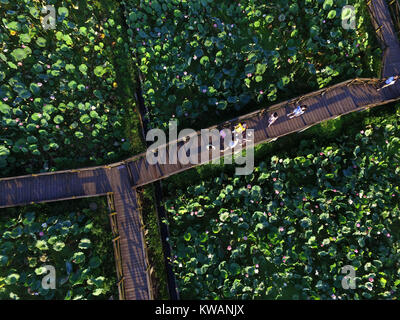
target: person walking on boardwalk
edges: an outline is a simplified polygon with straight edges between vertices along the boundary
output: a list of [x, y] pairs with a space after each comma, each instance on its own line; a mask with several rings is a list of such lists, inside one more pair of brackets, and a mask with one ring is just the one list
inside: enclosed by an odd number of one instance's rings
[[290, 113], [286, 115], [291, 119], [295, 117], [302, 116], [300, 115], [304, 114], [307, 109], [307, 105], [300, 105], [298, 106]]
[[377, 91], [383, 90], [382, 89], [390, 86], [395, 84], [398, 79], [399, 79], [399, 75], [394, 75], [396, 76], [392, 76], [386, 79], [382, 87], [377, 89]]
[[278, 118], [278, 114], [279, 113], [275, 112], [269, 117], [268, 123], [268, 127], [270, 127]]

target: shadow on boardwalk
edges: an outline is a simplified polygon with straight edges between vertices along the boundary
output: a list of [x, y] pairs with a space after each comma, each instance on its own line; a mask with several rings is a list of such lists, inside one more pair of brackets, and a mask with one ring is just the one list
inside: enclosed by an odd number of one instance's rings
[[[196, 165], [168, 164], [149, 165], [144, 153], [124, 161], [107, 166], [70, 170], [0, 179], [0, 208], [27, 205], [33, 203], [47, 202], [107, 195], [113, 192], [120, 240], [125, 293], [126, 299], [148, 299], [152, 297], [149, 279], [141, 217], [139, 213], [135, 188], [167, 177], [191, 168]], [[304, 130], [313, 125], [349, 113], [400, 100], [400, 83], [378, 92], [377, 89], [381, 82], [379, 79], [354, 79], [272, 106], [265, 110], [260, 110], [232, 120], [223, 125], [232, 127], [236, 122], [246, 122], [249, 128], [254, 130], [255, 145], [273, 140], [288, 134]], [[368, 4], [375, 30], [384, 48], [382, 78], [400, 73], [400, 45], [393, 26], [387, 4], [385, 0], [371, 0]], [[305, 114], [295, 119], [287, 119], [286, 114], [298, 103], [306, 104], [310, 107]], [[279, 118], [273, 126], [267, 128], [267, 119], [272, 112], [278, 112]], [[204, 142], [197, 131], [196, 135], [200, 145]], [[222, 151], [220, 157], [225, 156]], [[208, 129], [218, 128], [215, 126]]]

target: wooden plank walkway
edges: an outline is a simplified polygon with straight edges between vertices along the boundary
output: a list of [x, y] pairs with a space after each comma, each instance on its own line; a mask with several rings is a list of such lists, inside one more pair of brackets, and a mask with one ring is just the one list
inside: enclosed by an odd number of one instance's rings
[[[113, 192], [119, 230], [125, 293], [126, 299], [150, 299], [151, 295], [143, 234], [139, 210], [136, 197], [136, 188], [191, 168], [200, 164], [169, 164], [168, 150], [172, 144], [167, 144], [167, 164], [150, 165], [147, 161], [144, 153], [121, 162], [105, 166], [14, 177], [0, 179], [0, 208], [27, 205], [33, 203], [47, 202], [98, 196]], [[354, 79], [272, 106], [265, 110], [259, 110], [218, 126], [214, 126], [208, 129], [232, 128], [235, 123], [245, 122], [250, 129], [254, 129], [254, 145], [271, 141], [279, 137], [304, 130], [315, 124], [352, 112], [392, 102], [400, 99], [400, 83], [380, 91], [376, 90], [379, 85], [380, 79]], [[373, 0], [367, 2], [375, 28], [384, 48], [382, 78], [400, 73], [400, 47], [385, 0]], [[286, 115], [298, 103], [309, 105], [307, 112], [299, 118], [289, 119]], [[196, 155], [199, 159], [206, 154], [210, 155], [212, 151], [205, 151], [201, 154], [201, 145], [208, 144], [197, 132], [194, 136], [198, 138], [199, 145]], [[267, 123], [269, 115], [273, 112], [278, 112], [279, 118], [275, 124], [268, 128]], [[230, 154], [231, 150], [217, 154], [217, 158]]]
[[149, 275], [147, 271], [149, 267], [147, 263], [145, 248], [145, 243], [138, 205], [136, 195], [136, 191], [132, 189], [127, 167], [124, 164], [113, 169], [112, 190], [113, 188], [115, 210], [117, 213], [117, 218], [118, 230], [120, 238], [120, 248], [122, 260], [122, 265], [124, 281], [125, 299], [130, 300], [148, 300], [152, 297]]
[[372, 21], [376, 31], [382, 40], [384, 44], [385, 50], [383, 60], [383, 68], [382, 77], [385, 78], [396, 74], [400, 74], [400, 47], [399, 40], [394, 28], [393, 22], [391, 18], [389, 9], [387, 1], [383, 0], [368, 0], [367, 3], [372, 15]]

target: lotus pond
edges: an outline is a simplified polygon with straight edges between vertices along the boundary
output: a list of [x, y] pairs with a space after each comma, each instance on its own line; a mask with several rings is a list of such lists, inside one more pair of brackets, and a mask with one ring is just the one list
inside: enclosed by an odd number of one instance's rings
[[[16, 209], [3, 210], [0, 219], [0, 299], [64, 299], [68, 300], [87, 299], [107, 299], [111, 297], [118, 300], [118, 293], [116, 289], [116, 275], [112, 245], [112, 237], [108, 219], [106, 201], [101, 199], [92, 199], [66, 202], [42, 205], [37, 205]], [[42, 289], [42, 278], [49, 273], [42, 266], [49, 265], [54, 266], [56, 273], [56, 290]]]
[[[216, 119], [221, 117], [230, 118], [235, 114], [266, 106], [277, 100], [282, 100], [338, 82], [359, 76], [377, 76], [382, 52], [377, 47], [374, 31], [370, 27], [370, 18], [364, 1], [358, 0], [295, 0], [276, 0], [267, 2], [259, 0], [230, 1], [196, 0], [179, 1], [175, 0], [125, 0], [127, 22], [132, 45], [137, 57], [136, 61], [142, 74], [142, 86], [144, 98], [149, 111], [148, 116], [154, 126], [165, 128], [170, 118], [177, 118], [182, 125], [199, 126], [210, 125], [210, 116]], [[357, 30], [345, 30], [342, 26], [342, 7], [348, 4], [356, 8]], [[347, 17], [350, 11], [343, 11], [343, 17]]]
[[[296, 151], [296, 156], [288, 156], [285, 152], [264, 158], [250, 176], [234, 176], [226, 172], [184, 189], [171, 182], [165, 207], [169, 215], [168, 222], [171, 234], [170, 242], [173, 252], [172, 263], [182, 299], [400, 299], [400, 188], [399, 184], [400, 164], [400, 128], [399, 124], [400, 105], [397, 105], [397, 115], [374, 119], [354, 134], [341, 136], [328, 145], [323, 141], [319, 144], [312, 140], [304, 140]], [[342, 286], [342, 279], [348, 273], [342, 273], [342, 267], [347, 265], [354, 266], [356, 275], [356, 289], [345, 290]]]
[[[43, 2], [28, 0], [2, 0], [0, 8], [0, 82], [0, 176], [13, 175], [98, 164], [109, 163], [120, 157], [131, 154], [130, 132], [136, 128], [125, 129], [134, 103], [130, 98], [132, 94], [127, 89], [122, 96], [119, 92], [128, 73], [130, 59], [121, 60], [130, 53], [123, 40], [119, 7], [112, 2], [105, 6], [106, 1], [102, 1], [103, 8], [98, 1], [70, 1], [49, 0], [46, 4], [54, 6], [56, 15], [56, 29], [44, 29], [40, 21], [46, 14], [41, 12]], [[117, 71], [122, 68], [125, 72], [117, 77]]]

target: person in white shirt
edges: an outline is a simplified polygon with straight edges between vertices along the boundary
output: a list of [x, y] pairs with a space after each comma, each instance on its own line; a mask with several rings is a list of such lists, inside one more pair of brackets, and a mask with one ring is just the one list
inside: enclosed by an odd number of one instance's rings
[[304, 114], [307, 109], [307, 105], [300, 105], [296, 107], [293, 112], [292, 112], [286, 115], [291, 119], [295, 117], [302, 116], [300, 115]]
[[382, 87], [377, 89], [377, 91], [383, 90], [382, 89], [395, 84], [396, 82], [399, 78], [399, 77], [397, 74], [396, 76], [392, 76], [386, 79], [383, 86]]

